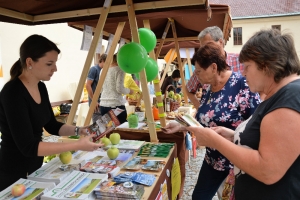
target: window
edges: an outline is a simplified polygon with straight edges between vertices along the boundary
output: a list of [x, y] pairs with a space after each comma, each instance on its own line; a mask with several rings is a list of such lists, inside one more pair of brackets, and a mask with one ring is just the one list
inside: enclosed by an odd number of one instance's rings
[[233, 28], [234, 43], [234, 45], [242, 45], [242, 27], [236, 27], [238, 28]]
[[272, 25], [272, 29], [279, 29], [277, 30], [281, 31], [281, 25]]

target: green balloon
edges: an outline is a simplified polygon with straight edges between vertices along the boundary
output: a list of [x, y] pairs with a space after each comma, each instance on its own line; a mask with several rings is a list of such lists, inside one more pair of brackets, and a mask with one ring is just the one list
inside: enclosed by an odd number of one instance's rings
[[155, 47], [157, 43], [157, 40], [155, 34], [150, 29], [146, 28], [139, 28], [138, 30], [139, 34], [140, 44], [145, 48], [148, 53], [152, 51]]
[[145, 71], [147, 79], [147, 82], [149, 82], [155, 79], [155, 78], [158, 74], [159, 71], [158, 66], [156, 61], [151, 58], [148, 58], [148, 61], [145, 67]]
[[[158, 74], [158, 66], [156, 61], [151, 58], [148, 58], [148, 59], [147, 63], [145, 67], [145, 71], [147, 79], [147, 82], [149, 82], [153, 80]], [[138, 80], [140, 80], [140, 75], [141, 74], [137, 73], [135, 75]]]
[[131, 42], [131, 43], [123, 45], [119, 50], [117, 56], [117, 61], [120, 68], [125, 72], [130, 74], [134, 74], [140, 72], [145, 66], [148, 60], [148, 56], [146, 51], [144, 47], [141, 45], [137, 43]]

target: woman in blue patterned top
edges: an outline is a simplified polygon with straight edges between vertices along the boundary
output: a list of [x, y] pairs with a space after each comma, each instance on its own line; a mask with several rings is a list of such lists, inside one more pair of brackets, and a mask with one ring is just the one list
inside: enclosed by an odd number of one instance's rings
[[[203, 94], [200, 102], [200, 106], [196, 115], [196, 119], [205, 127], [210, 127], [223, 126], [233, 130], [243, 121], [250, 117], [260, 102], [259, 95], [250, 92], [248, 85], [246, 83], [245, 78], [238, 73], [228, 70], [225, 55], [223, 54], [220, 46], [214, 43], [208, 43], [201, 47], [194, 55], [192, 61], [196, 68], [194, 72], [196, 74], [199, 81], [203, 86]], [[212, 199], [223, 181], [229, 173], [229, 171], [233, 166], [228, 159], [215, 149], [211, 148], [206, 148], [206, 153], [193, 194], [193, 199]], [[177, 123], [171, 123], [166, 126], [167, 132], [165, 133], [172, 133], [186, 130], [186, 128], [181, 126]]]

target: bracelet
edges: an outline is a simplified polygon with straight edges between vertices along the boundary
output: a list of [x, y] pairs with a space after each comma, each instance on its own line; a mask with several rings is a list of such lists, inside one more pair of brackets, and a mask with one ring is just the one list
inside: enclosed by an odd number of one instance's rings
[[78, 136], [79, 136], [79, 127], [77, 125], [75, 128], [75, 135]]

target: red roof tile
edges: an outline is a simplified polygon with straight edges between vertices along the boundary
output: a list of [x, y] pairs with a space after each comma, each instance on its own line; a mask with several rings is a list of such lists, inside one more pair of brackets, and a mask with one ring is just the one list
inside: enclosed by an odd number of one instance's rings
[[209, 3], [212, 4], [226, 4], [230, 6], [231, 8], [231, 14], [233, 19], [236, 18], [249, 18], [274, 16], [289, 15], [300, 15], [300, 0], [210, 0]]

